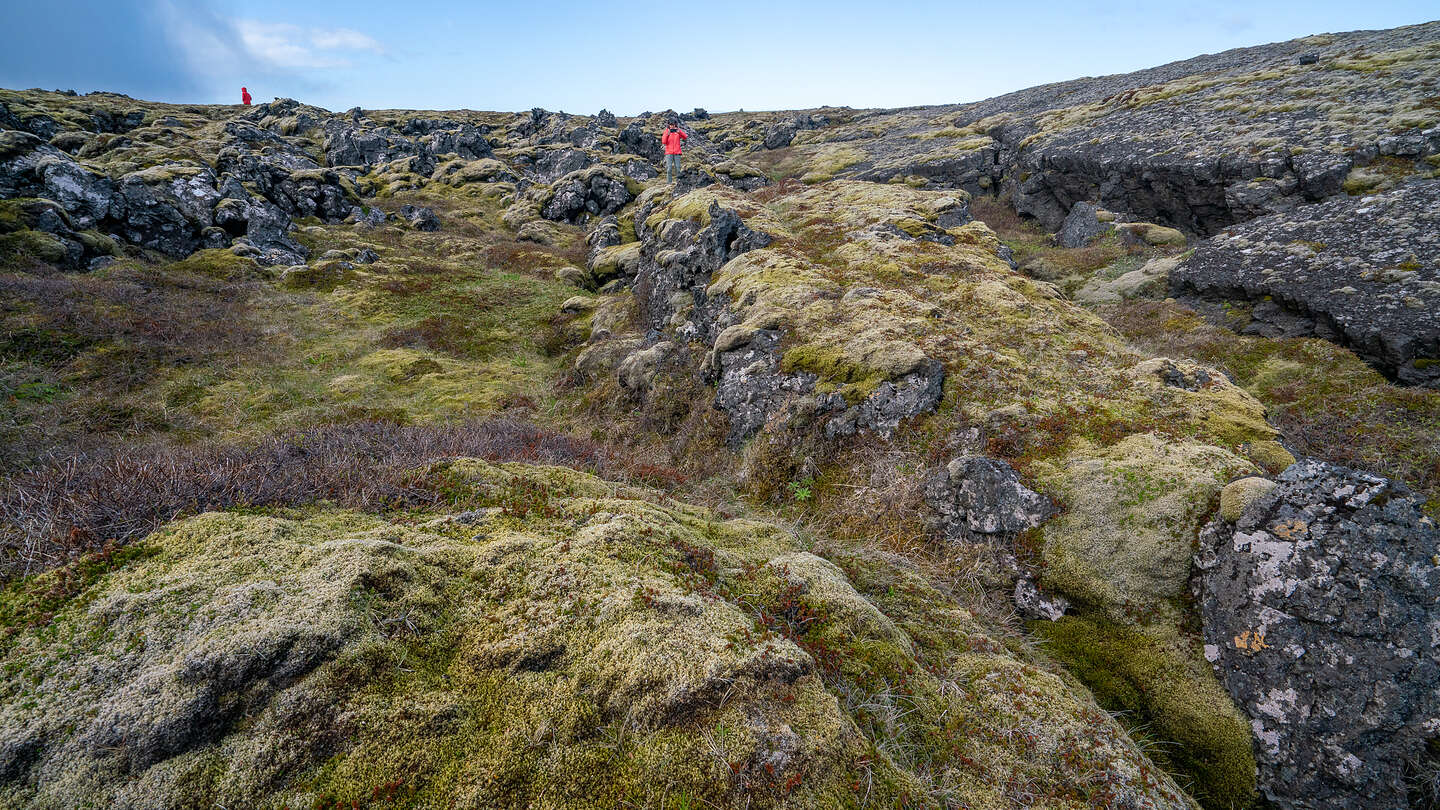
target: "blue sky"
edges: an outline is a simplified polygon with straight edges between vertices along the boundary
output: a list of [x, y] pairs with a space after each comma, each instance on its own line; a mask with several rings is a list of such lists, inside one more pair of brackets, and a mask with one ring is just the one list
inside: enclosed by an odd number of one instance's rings
[[658, 109], [782, 109], [834, 105], [886, 107], [971, 101], [1046, 82], [1133, 70], [1199, 54], [1324, 32], [1399, 26], [1440, 17], [1433, 0], [1422, 2], [1152, 2], [853, 2], [849, 0], [754, 0], [585, 3], [566, 0], [489, 2], [313, 0], [0, 0], [0, 87], [118, 91], [149, 100], [232, 104], [245, 84], [260, 102], [287, 95], [327, 108], [514, 109], [540, 107], [590, 114], [604, 107], [620, 115]]

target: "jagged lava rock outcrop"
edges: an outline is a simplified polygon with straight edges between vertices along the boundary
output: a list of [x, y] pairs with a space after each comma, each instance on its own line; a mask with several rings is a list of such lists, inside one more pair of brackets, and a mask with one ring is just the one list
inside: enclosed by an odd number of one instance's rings
[[1440, 387], [1440, 181], [1417, 181], [1371, 196], [1339, 198], [1239, 224], [1203, 243], [1170, 273], [1171, 294], [1254, 305], [1241, 332], [1272, 337], [1319, 336], [1347, 346], [1390, 378], [1406, 383]]
[[757, 151], [783, 146], [819, 177], [838, 176], [883, 181], [903, 180], [980, 193], [1004, 192], [1021, 212], [1057, 229], [1076, 202], [1092, 200], [1106, 208], [1203, 236], [1244, 220], [1339, 194], [1352, 171], [1372, 165], [1419, 175], [1435, 170], [1425, 159], [1440, 153], [1440, 115], [1430, 103], [1440, 63], [1440, 21], [1396, 29], [1328, 34], [1200, 56], [1133, 73], [1081, 79], [1031, 88], [970, 104], [883, 110], [825, 109], [818, 128], [797, 127], [806, 114], [715, 116], [700, 126], [717, 142]]

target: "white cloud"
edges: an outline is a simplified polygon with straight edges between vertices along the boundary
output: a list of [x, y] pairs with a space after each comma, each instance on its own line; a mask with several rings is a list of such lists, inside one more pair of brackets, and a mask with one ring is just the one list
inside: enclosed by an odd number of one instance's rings
[[352, 29], [339, 28], [341, 29], [325, 30], [315, 29], [310, 32], [310, 41], [316, 48], [330, 50], [370, 51], [376, 53], [384, 53], [384, 49], [379, 42], [367, 35]]
[[272, 23], [243, 19], [233, 21], [244, 48], [263, 63], [272, 67], [293, 69], [349, 67], [351, 63], [347, 55], [362, 51], [381, 53], [385, 51], [379, 42], [365, 34], [351, 29], [308, 29], [285, 23]]

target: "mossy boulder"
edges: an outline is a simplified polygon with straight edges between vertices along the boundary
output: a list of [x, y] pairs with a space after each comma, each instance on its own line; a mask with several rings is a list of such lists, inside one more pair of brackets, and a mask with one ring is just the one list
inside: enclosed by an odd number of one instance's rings
[[285, 288], [297, 290], [309, 289], [330, 290], [355, 279], [357, 275], [351, 262], [340, 260], [326, 260], [310, 265], [297, 265], [282, 269], [280, 275], [280, 284]]
[[46, 578], [7, 585], [0, 598], [11, 623], [0, 652], [8, 676], [0, 687], [0, 806], [166, 806], [329, 807], [378, 802], [399, 807], [589, 807], [650, 801], [659, 796], [726, 807], [855, 807], [869, 803], [947, 805], [1003, 808], [1019, 779], [1036, 807], [1072, 807], [1098, 797], [1132, 806], [1185, 808], [1189, 801], [1089, 699], [998, 641], [911, 571], [835, 549], [805, 550], [794, 535], [768, 524], [716, 515], [567, 469], [461, 459], [423, 471], [473, 508], [453, 515], [386, 517], [320, 510], [302, 516], [206, 513], [169, 526], [108, 566], [92, 570], [40, 611], [23, 607], [53, 585]]
[[1275, 488], [1276, 483], [1264, 478], [1252, 476], [1234, 481], [1226, 485], [1221, 493], [1219, 515], [1223, 520], [1233, 523], [1239, 519], [1249, 505], [1266, 495]]
[[1118, 223], [1114, 227], [1124, 243], [1131, 244], [1162, 247], [1183, 247], [1187, 244], [1185, 235], [1177, 229], [1146, 222]]
[[1217, 446], [1166, 440], [1154, 434], [1134, 434], [1107, 448], [1077, 450], [1060, 461], [1041, 465], [1038, 478], [1044, 492], [1053, 493], [1066, 509], [1042, 528], [1045, 583], [1056, 590], [1100, 608], [1122, 622], [1129, 616], [1152, 618], [1157, 616], [1182, 617], [1190, 570], [1193, 538], [1213, 512], [1213, 502], [1226, 482], [1257, 470], [1251, 462]]

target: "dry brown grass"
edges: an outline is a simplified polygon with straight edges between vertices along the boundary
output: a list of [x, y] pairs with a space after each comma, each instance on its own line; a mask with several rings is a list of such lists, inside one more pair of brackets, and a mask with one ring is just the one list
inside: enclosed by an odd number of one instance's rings
[[662, 464], [644, 461], [601, 444], [514, 421], [489, 421], [450, 426], [407, 426], [383, 422], [354, 423], [286, 433], [249, 446], [206, 443], [182, 447], [160, 444], [111, 446], [77, 454], [9, 479], [0, 500], [0, 580], [50, 568], [103, 548], [124, 545], [179, 517], [208, 510], [289, 507], [325, 502], [346, 508], [376, 512], [441, 505], [464, 506], [455, 490], [425, 469], [433, 461], [462, 456], [569, 466], [613, 479], [664, 487], [684, 482], [684, 476]]
[[[238, 283], [127, 263], [94, 273], [72, 274], [43, 269], [34, 273], [0, 275], [0, 472], [16, 470], [62, 446], [87, 446], [99, 433], [137, 434], [185, 427], [174, 422], [182, 417], [145, 392], [152, 382], [172, 369], [248, 363], [266, 349], [255, 314], [255, 301], [263, 285], [257, 282]], [[45, 385], [46, 397], [15, 395]]]

